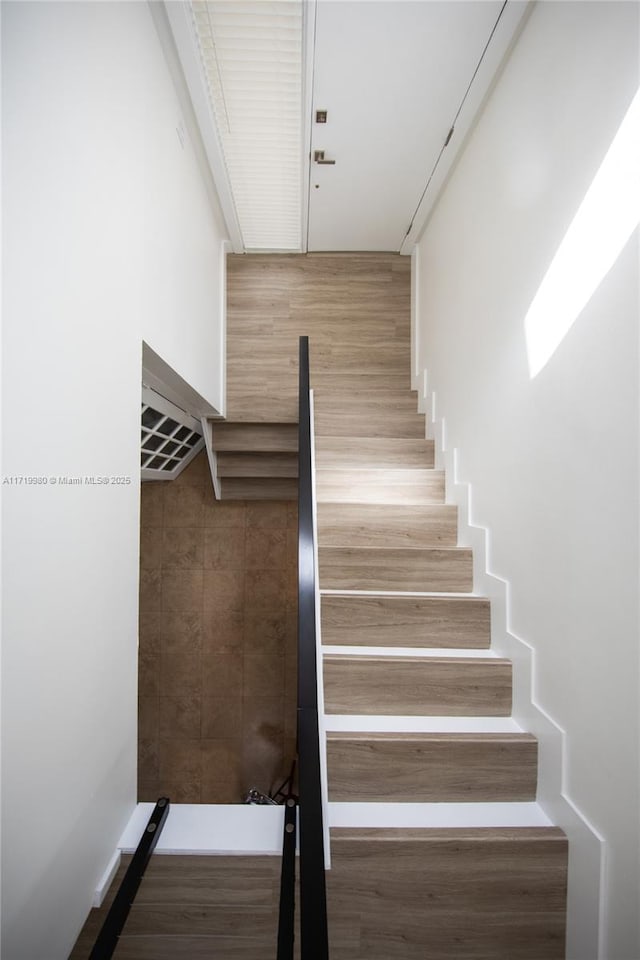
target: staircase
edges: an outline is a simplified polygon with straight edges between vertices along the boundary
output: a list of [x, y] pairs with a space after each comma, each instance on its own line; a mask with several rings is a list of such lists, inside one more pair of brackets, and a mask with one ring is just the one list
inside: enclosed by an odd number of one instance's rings
[[[512, 665], [491, 651], [490, 601], [473, 593], [472, 551], [457, 543], [457, 507], [445, 503], [445, 485], [413, 393], [407, 387], [409, 348], [409, 261], [392, 255], [229, 257], [229, 421], [209, 421], [221, 499], [291, 499], [297, 495], [296, 356], [298, 334], [309, 334], [315, 406], [318, 541], [332, 869], [327, 874], [331, 959], [342, 960], [560, 960], [564, 957], [568, 841], [536, 804], [538, 750], [536, 740], [511, 718]], [[278, 859], [160, 857], [116, 956], [146, 958], [212, 956], [274, 956]]]
[[[288, 429], [295, 418], [297, 337], [309, 335], [315, 410], [318, 530], [332, 867], [327, 876], [332, 960], [553, 960], [564, 956], [567, 842], [536, 804], [537, 744], [511, 717], [512, 664], [496, 656], [490, 648], [490, 604], [473, 593], [472, 552], [457, 542], [457, 508], [445, 503], [444, 473], [434, 468], [434, 452], [408, 381], [410, 346], [410, 260], [389, 254], [320, 255], [228, 258], [228, 400], [230, 421], [215, 440], [223, 470], [226, 454], [248, 454], [227, 464], [236, 474], [221, 477], [223, 496], [281, 495], [279, 484], [296, 482], [274, 455], [295, 452], [294, 444], [270, 446], [266, 438], [275, 425]], [[272, 465], [259, 467], [252, 456], [256, 452]]]
[[215, 455], [217, 479], [220, 490], [220, 500], [295, 500], [297, 496], [298, 454], [298, 428], [296, 422], [276, 422], [272, 423], [237, 421], [210, 421], [211, 445]]
[[403, 960], [549, 960], [564, 957], [567, 844], [563, 833], [549, 824], [536, 804], [537, 742], [511, 720], [511, 664], [490, 651], [490, 603], [473, 595], [472, 551], [457, 545], [457, 508], [444, 503], [444, 475], [433, 468], [433, 450], [411, 391], [377, 389], [371, 404], [355, 376], [343, 379], [333, 397], [316, 396], [318, 535], [325, 699], [332, 866], [328, 879], [332, 959]]

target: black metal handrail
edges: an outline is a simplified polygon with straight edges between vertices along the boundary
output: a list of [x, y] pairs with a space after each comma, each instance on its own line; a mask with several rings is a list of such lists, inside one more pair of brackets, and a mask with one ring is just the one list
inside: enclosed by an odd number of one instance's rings
[[315, 556], [312, 475], [312, 427], [311, 422], [308, 337], [299, 337], [299, 433], [298, 556], [298, 702], [297, 721], [300, 822], [300, 918], [301, 954], [304, 960], [326, 960], [328, 953], [324, 835], [322, 801], [317, 687], [316, 606]]
[[295, 914], [295, 875], [297, 804], [295, 798], [291, 796], [287, 799], [285, 809], [280, 894], [277, 951], [277, 960], [292, 960], [294, 953]]
[[147, 866], [163, 828], [170, 809], [170, 800], [164, 797], [158, 800], [108, 913], [90, 955], [88, 960], [110, 960], [117, 946], [119, 937], [124, 927], [131, 907]]
[[[299, 431], [298, 556], [298, 683], [297, 728], [300, 900], [301, 960], [329, 960], [326, 896], [324, 836], [322, 801], [318, 705], [318, 683], [316, 635], [316, 582], [312, 472], [312, 437], [308, 337], [300, 337], [299, 355]], [[288, 796], [285, 816], [277, 960], [293, 960], [295, 896], [295, 796]]]

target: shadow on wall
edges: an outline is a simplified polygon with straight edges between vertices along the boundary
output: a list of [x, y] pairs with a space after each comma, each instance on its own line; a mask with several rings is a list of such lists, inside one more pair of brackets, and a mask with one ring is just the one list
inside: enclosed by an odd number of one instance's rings
[[252, 786], [266, 793], [287, 777], [295, 753], [297, 590], [297, 506], [296, 502], [215, 501], [204, 452], [174, 482], [143, 482], [141, 496], [138, 801], [151, 801], [164, 794], [181, 803], [239, 803]]

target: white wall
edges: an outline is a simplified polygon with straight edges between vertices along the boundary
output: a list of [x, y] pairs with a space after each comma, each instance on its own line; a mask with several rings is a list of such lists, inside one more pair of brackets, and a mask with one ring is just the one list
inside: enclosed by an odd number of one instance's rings
[[65, 959], [91, 904], [92, 894], [136, 803], [137, 617], [139, 512], [139, 416], [142, 339], [214, 408], [222, 407], [220, 371], [222, 227], [212, 209], [188, 135], [182, 147], [177, 131], [184, 119], [147, 3], [2, 3], [4, 270], [3, 468], [5, 476], [125, 476], [133, 480], [124, 486], [4, 485], [4, 575], [2, 761], [3, 958], [33, 960]]
[[[603, 893], [600, 955], [608, 960], [632, 960], [640, 955], [638, 932], [638, 326], [638, 245], [636, 232], [545, 369], [533, 380], [529, 379], [523, 322], [529, 305], [638, 87], [638, 5], [634, 3], [543, 3], [536, 4], [418, 246], [416, 383], [425, 370], [437, 420], [444, 419], [447, 455], [455, 454], [458, 478], [470, 484], [471, 523], [487, 529], [488, 569], [507, 582], [507, 621], [510, 634], [533, 646], [533, 698], [566, 733], [562, 788], [604, 840]], [[575, 960], [597, 956], [597, 925], [578, 864], [586, 861], [580, 831], [571, 830], [570, 943]], [[544, 751], [542, 797], [547, 796]]]

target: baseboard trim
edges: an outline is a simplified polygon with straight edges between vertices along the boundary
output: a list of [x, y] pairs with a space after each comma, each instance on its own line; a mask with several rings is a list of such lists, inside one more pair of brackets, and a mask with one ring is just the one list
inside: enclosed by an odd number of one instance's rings
[[110, 886], [120, 865], [121, 859], [121, 852], [118, 848], [113, 854], [104, 872], [95, 889], [92, 906], [95, 908], [101, 907]]

